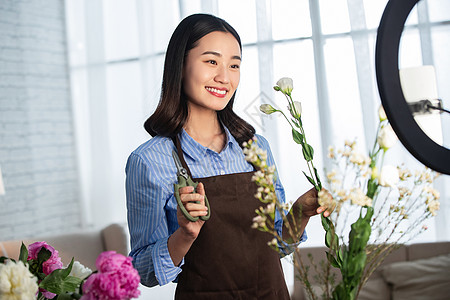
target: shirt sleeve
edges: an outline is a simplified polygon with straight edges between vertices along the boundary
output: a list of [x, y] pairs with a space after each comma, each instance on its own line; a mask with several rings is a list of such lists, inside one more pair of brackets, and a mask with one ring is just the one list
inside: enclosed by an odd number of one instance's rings
[[[259, 147], [267, 152], [267, 164], [270, 166], [274, 165], [276, 170], [275, 173], [275, 180], [274, 185], [277, 198], [280, 203], [286, 203], [284, 188], [279, 177], [274, 158], [271, 151], [270, 146], [268, 142], [263, 136], [257, 135], [257, 142]], [[285, 256], [290, 254], [297, 248], [299, 244], [307, 240], [307, 234], [305, 229], [299, 241], [295, 243], [289, 244], [283, 241], [279, 245], [281, 256]], [[275, 214], [275, 222], [274, 226], [280, 236], [282, 236], [283, 220], [279, 213], [277, 211]], [[287, 210], [285, 213], [288, 214]]]
[[163, 285], [175, 280], [180, 272], [184, 261], [178, 266], [174, 265], [170, 256], [167, 245], [167, 241], [169, 237], [169, 233], [166, 215], [164, 208], [166, 201], [171, 195], [171, 191], [160, 182], [158, 176], [153, 175], [151, 166], [136, 154], [132, 153], [128, 159], [126, 167], [126, 184], [127, 212], [131, 243], [131, 250], [130, 255], [133, 259], [133, 264], [140, 276], [142, 284], [148, 286]]

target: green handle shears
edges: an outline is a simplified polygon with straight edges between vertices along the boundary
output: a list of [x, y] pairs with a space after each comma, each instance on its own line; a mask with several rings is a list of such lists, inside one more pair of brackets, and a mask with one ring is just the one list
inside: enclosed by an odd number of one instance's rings
[[[177, 169], [177, 177], [178, 183], [174, 184], [174, 193], [177, 203], [181, 210], [183, 214], [188, 220], [192, 222], [196, 222], [199, 218], [204, 221], [208, 220], [210, 217], [210, 207], [209, 202], [205, 194], [205, 205], [206, 205], [208, 209], [207, 215], [198, 217], [191, 216], [184, 206], [180, 199], [179, 188], [187, 186], [193, 186], [195, 193], [199, 182], [194, 182], [188, 174], [185, 168], [183, 167], [176, 151], [172, 150], [172, 155], [176, 165]], [[200, 203], [199, 201], [195, 201], [195, 203]]]

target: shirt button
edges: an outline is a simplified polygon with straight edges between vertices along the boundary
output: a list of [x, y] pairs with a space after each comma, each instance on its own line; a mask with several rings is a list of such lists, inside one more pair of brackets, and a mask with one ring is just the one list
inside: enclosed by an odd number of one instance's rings
[[225, 171], [223, 170], [221, 170], [220, 173], [220, 175], [225, 175]]

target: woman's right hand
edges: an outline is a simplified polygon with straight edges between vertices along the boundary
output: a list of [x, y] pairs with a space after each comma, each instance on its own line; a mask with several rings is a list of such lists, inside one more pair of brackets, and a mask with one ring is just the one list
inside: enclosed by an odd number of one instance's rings
[[[205, 191], [203, 183], [199, 183], [197, 187], [196, 193], [194, 193], [194, 187], [190, 186], [183, 187], [179, 189], [180, 199], [183, 204], [185, 208], [192, 217], [198, 217], [208, 215], [207, 207], [205, 204]], [[205, 221], [199, 219], [195, 222], [189, 221], [183, 214], [180, 208], [178, 206], [177, 211], [177, 218], [180, 228], [185, 235], [189, 238], [196, 239]], [[199, 203], [195, 203], [194, 201], [199, 201]]]

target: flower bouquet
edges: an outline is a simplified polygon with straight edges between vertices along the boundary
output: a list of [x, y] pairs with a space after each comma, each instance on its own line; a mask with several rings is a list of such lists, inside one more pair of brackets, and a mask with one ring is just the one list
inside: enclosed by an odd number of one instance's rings
[[22, 243], [18, 261], [5, 257], [0, 257], [0, 299], [4, 300], [27, 299], [81, 299], [85, 300], [104, 299], [111, 299], [124, 300], [138, 297], [140, 293], [138, 289], [140, 278], [137, 272], [133, 267], [130, 258], [112, 251], [107, 251], [100, 254], [96, 261], [97, 271], [93, 272], [84, 266], [73, 258], [68, 266], [64, 268], [57, 250], [45, 242], [36, 242], [27, 247]]
[[[291, 126], [293, 140], [302, 147], [302, 154], [308, 165], [309, 174], [302, 172], [318, 192], [319, 204], [334, 212], [328, 217], [321, 215], [322, 225], [325, 231], [326, 261], [316, 264], [311, 261], [317, 274], [313, 279], [303, 262], [304, 256], [295, 248], [294, 266], [311, 299], [319, 299], [317, 292], [312, 286], [312, 279], [322, 287], [321, 299], [356, 299], [363, 285], [388, 254], [425, 230], [424, 221], [435, 215], [439, 207], [439, 192], [432, 188], [432, 184], [437, 174], [427, 169], [414, 173], [402, 166], [383, 165], [386, 152], [396, 143], [397, 138], [387, 120], [384, 110], [380, 107], [377, 137], [368, 155], [358, 152], [356, 141], [346, 141], [344, 147], [338, 150], [330, 146], [328, 156], [332, 161], [333, 169], [326, 173], [327, 190], [323, 190], [317, 170], [313, 164], [314, 149], [307, 143], [301, 119], [301, 104], [292, 99], [291, 93], [293, 89], [292, 78], [281, 78], [274, 89], [283, 93], [288, 101], [289, 119], [284, 112], [265, 103], [259, 108], [264, 114], [281, 113]], [[275, 169], [267, 165], [265, 152], [258, 148], [254, 139], [244, 144], [246, 159], [256, 167], [257, 171], [253, 177], [258, 186], [258, 193], [254, 196], [267, 205], [256, 210], [257, 215], [253, 221], [253, 228], [270, 233], [275, 237], [268, 244], [274, 249], [280, 251], [277, 246], [282, 240], [273, 227], [273, 222], [276, 211], [280, 214], [292, 240], [299, 239], [294, 229], [300, 221], [293, 218], [292, 210], [285, 216], [289, 205], [280, 203], [277, 199], [273, 185]]]

